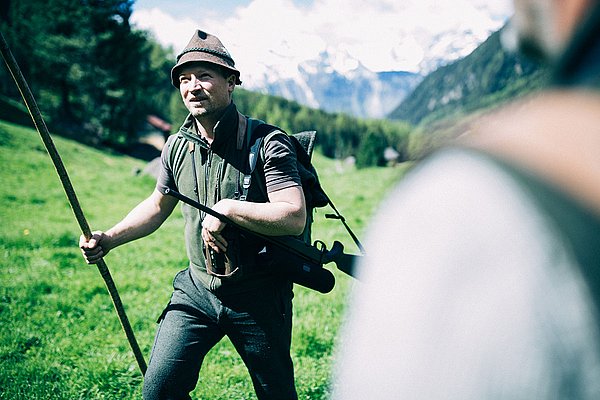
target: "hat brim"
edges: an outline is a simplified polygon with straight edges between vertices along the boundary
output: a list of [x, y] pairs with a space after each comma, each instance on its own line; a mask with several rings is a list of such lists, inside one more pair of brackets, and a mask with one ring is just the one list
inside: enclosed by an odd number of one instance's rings
[[240, 72], [236, 69], [227, 63], [221, 58], [215, 55], [198, 51], [194, 51], [183, 54], [171, 71], [172, 85], [179, 89], [179, 72], [183, 67], [185, 65], [197, 62], [206, 62], [218, 65], [232, 72], [236, 77], [236, 85], [241, 85]]

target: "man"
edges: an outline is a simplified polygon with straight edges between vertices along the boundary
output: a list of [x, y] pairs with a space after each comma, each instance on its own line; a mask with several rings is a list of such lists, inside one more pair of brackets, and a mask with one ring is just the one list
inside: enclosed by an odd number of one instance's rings
[[[80, 244], [87, 262], [94, 263], [115, 247], [150, 234], [159, 227], [172, 212], [177, 202], [175, 198], [164, 194], [164, 187], [173, 189], [212, 208], [245, 228], [267, 235], [298, 235], [303, 231], [306, 219], [306, 209], [293, 147], [286, 134], [276, 134], [264, 144], [264, 163], [248, 192], [246, 201], [240, 198], [242, 181], [248, 165], [248, 145], [246, 141], [246, 118], [239, 114], [231, 99], [236, 84], [241, 84], [240, 75], [231, 56], [217, 37], [198, 30], [178, 58], [171, 74], [172, 84], [179, 89], [184, 103], [190, 113], [177, 135], [170, 136], [162, 154], [162, 169], [155, 191], [137, 206], [121, 221], [105, 232], [96, 232], [87, 243], [83, 237]], [[196, 385], [203, 358], [214, 345], [227, 335], [246, 364], [259, 399], [297, 399], [290, 353], [292, 285], [288, 280], [267, 270], [261, 263], [261, 243], [233, 231], [218, 219], [184, 204], [182, 208], [185, 222], [185, 237], [190, 265], [175, 277], [173, 295], [161, 318], [144, 383], [143, 394], [146, 399], [186, 399]], [[228, 270], [219, 269], [224, 256], [237, 263]]]
[[[516, 0], [514, 21], [522, 48], [544, 57], [555, 69], [551, 87], [475, 123], [458, 144], [432, 154], [408, 175], [382, 207], [367, 237], [369, 251], [360, 270], [365, 272], [361, 284], [354, 293], [337, 364], [334, 399], [600, 399], [600, 137], [600, 2], [588, 0]], [[392, 247], [397, 255], [388, 256]]]

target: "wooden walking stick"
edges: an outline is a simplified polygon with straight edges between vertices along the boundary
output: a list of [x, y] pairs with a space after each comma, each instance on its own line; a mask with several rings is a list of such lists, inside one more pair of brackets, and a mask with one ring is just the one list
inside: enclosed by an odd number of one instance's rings
[[[77, 221], [84, 236], [89, 240], [92, 234], [61, 158], [55, 146], [32, 93], [1, 31], [0, 34], [0, 49], [4, 60], [23, 98], [37, 130], [41, 137], [54, 165]], [[102, 258], [96, 265], [105, 283], [123, 328], [142, 374], [146, 373], [146, 363], [136, 340], [116, 287], [106, 264]]]

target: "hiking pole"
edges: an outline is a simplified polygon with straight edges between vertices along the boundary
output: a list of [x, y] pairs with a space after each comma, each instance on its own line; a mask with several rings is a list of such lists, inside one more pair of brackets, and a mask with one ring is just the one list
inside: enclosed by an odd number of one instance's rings
[[[64, 165], [51, 137], [34, 97], [1, 31], [0, 33], [0, 49], [4, 60], [18, 88], [36, 127], [52, 160], [77, 221], [83, 234], [88, 241], [92, 234], [82, 210]], [[146, 373], [146, 363], [136, 340], [116, 287], [106, 264], [102, 258], [97, 264], [98, 269], [105, 283], [123, 328], [142, 374]]]

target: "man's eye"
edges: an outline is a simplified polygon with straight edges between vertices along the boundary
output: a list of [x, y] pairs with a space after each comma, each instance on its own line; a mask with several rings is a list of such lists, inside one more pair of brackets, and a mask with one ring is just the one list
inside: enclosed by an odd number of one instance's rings
[[189, 77], [181, 76], [179, 78], [179, 82], [182, 83], [187, 83], [189, 81]]

